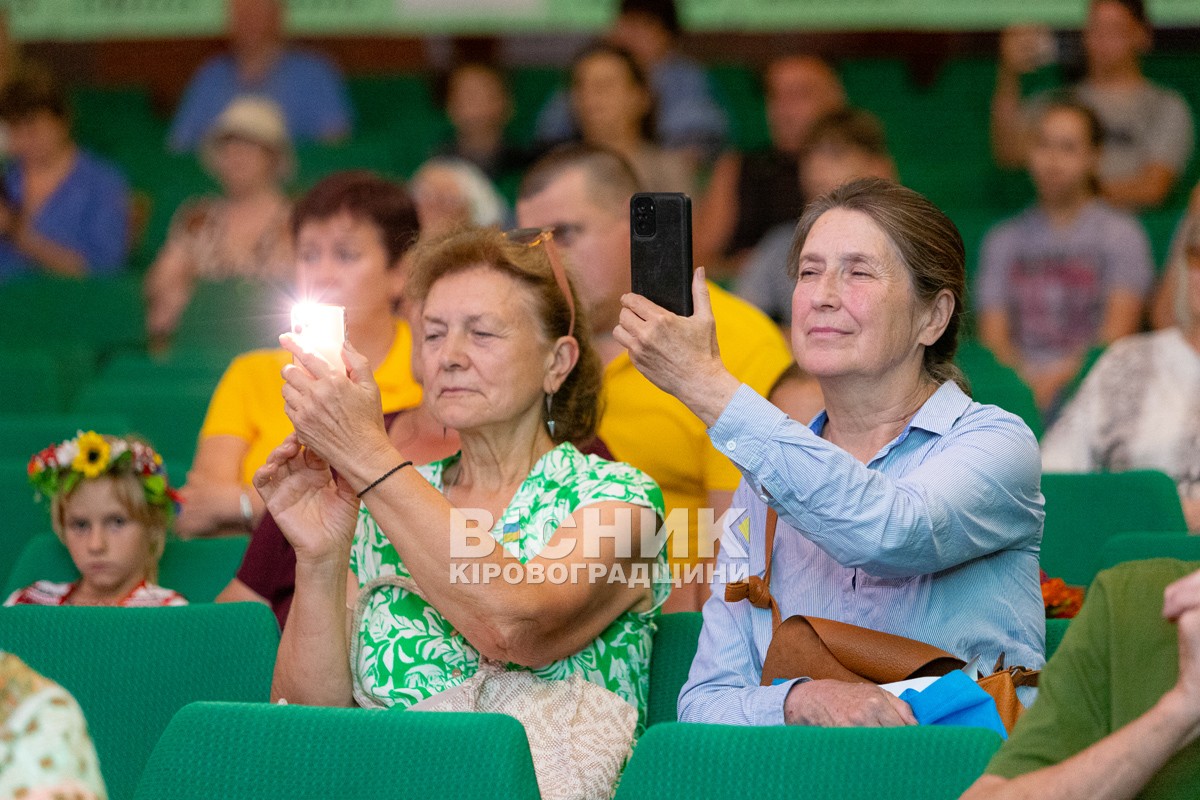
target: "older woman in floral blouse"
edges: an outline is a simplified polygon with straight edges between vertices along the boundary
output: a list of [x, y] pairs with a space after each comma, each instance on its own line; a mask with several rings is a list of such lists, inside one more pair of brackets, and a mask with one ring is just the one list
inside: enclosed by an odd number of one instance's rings
[[[378, 394], [364, 360], [349, 345], [344, 350], [345, 371], [304, 352], [285, 336], [300, 364], [285, 367], [287, 411], [297, 430], [256, 475], [255, 484], [297, 553], [295, 601], [281, 642], [272, 694], [294, 703], [406, 707], [468, 680], [488, 661], [552, 681], [578, 674], [644, 713], [653, 622], [669, 587], [660, 583], [627, 579], [665, 564], [660, 545], [645, 548], [662, 513], [661, 493], [650, 478], [630, 466], [583, 455], [573, 443], [591, 439], [598, 418], [599, 360], [588, 339], [588, 325], [546, 232], [517, 236], [492, 229], [454, 234], [419, 250], [409, 284], [409, 296], [422, 310], [418, 360], [431, 414], [461, 437], [461, 453], [416, 469], [390, 443], [381, 422]], [[346, 604], [359, 610], [348, 632]]]

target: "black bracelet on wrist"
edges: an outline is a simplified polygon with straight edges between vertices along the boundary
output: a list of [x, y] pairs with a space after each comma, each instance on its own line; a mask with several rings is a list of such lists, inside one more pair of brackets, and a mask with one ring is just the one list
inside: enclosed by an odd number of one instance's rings
[[361, 499], [367, 493], [385, 480], [393, 474], [404, 468], [412, 465], [412, 461], [406, 460], [386, 472], [355, 495]]

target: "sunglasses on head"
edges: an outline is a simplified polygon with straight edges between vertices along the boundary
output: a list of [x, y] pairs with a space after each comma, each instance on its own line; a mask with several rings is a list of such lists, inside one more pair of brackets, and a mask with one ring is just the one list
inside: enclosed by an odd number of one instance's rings
[[505, 238], [512, 243], [529, 247], [545, 246], [546, 253], [555, 281], [563, 295], [569, 309], [569, 325], [567, 335], [573, 337], [576, 315], [575, 304], [565, 270], [554, 243], [556, 236], [564, 238], [578, 232], [579, 225], [558, 225], [541, 228], [527, 228], [515, 229], [504, 233]]

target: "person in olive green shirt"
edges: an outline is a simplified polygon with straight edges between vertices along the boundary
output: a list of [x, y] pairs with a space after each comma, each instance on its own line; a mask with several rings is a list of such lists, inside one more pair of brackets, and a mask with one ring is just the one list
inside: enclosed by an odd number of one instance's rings
[[1197, 798], [1200, 792], [1200, 562], [1155, 559], [1124, 564], [1101, 573], [1090, 588], [1080, 615], [1073, 621], [1058, 651], [1042, 672], [1038, 699], [1021, 720], [981, 777], [962, 799], [1046, 797], [1056, 800], [1116, 800], [1120, 798]]

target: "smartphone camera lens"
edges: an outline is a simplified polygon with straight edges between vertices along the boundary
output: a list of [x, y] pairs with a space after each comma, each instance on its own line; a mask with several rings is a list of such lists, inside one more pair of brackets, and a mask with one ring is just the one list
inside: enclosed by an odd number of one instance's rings
[[648, 237], [653, 236], [656, 228], [655, 207], [653, 199], [648, 197], [640, 197], [634, 200], [633, 209], [633, 226], [635, 235]]

